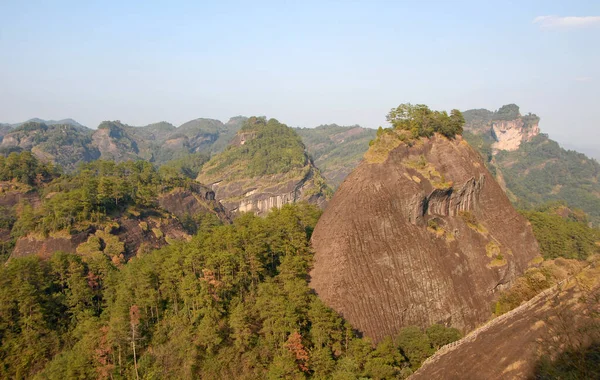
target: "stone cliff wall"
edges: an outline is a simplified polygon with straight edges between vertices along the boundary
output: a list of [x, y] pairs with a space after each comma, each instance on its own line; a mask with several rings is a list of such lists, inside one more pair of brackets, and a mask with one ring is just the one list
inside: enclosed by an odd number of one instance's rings
[[[516, 212], [475, 151], [460, 138], [452, 141], [437, 135], [429, 140], [422, 140], [410, 148], [405, 143], [392, 150], [384, 163], [369, 163], [364, 160], [339, 188], [316, 226], [312, 240], [315, 251], [314, 267], [311, 273], [311, 285], [326, 304], [339, 312], [358, 330], [377, 341], [396, 334], [401, 327], [409, 325], [429, 326], [434, 323], [441, 323], [469, 331], [490, 317], [490, 306], [499, 291], [527, 268], [531, 260], [539, 254], [537, 244], [530, 227], [524, 218]], [[424, 157], [426, 170], [415, 170], [411, 164], [419, 157]], [[434, 182], [433, 173], [445, 180]]]
[[518, 119], [507, 121], [503, 120], [491, 122], [491, 133], [496, 142], [492, 144], [492, 148], [496, 151], [500, 150], [513, 151], [518, 149], [522, 142], [530, 141], [533, 137], [539, 134], [540, 130], [537, 122], [530, 125], [525, 124], [522, 118], [516, 118]]

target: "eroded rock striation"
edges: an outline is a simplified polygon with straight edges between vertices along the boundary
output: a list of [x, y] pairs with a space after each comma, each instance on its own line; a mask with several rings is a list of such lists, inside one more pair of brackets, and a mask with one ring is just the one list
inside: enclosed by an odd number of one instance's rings
[[526, 220], [514, 210], [503, 191], [485, 167], [479, 155], [460, 136], [453, 140], [437, 135], [429, 139], [420, 139], [412, 146], [396, 142], [385, 157], [367, 158], [350, 174], [337, 191], [317, 225], [312, 238], [315, 251], [314, 267], [311, 273], [311, 285], [326, 304], [339, 312], [357, 329], [377, 342], [387, 336], [394, 336], [401, 327], [409, 325], [429, 326], [434, 323], [441, 323], [469, 331], [490, 317], [490, 305], [497, 293], [527, 268], [532, 259], [539, 255], [537, 243]]

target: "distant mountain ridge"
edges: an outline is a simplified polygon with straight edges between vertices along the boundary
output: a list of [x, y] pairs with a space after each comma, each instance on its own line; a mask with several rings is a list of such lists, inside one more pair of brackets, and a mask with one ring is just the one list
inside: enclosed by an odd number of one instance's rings
[[86, 128], [85, 126], [79, 123], [73, 119], [69, 118], [58, 120], [46, 120], [38, 118], [32, 118], [23, 122], [13, 123], [14, 124], [6, 123], [0, 123], [0, 126], [9, 126], [13, 128], [16, 128], [24, 124], [32, 122], [38, 123], [42, 123], [48, 125], [71, 125], [77, 127]]
[[159, 164], [194, 153], [205, 153], [209, 155], [221, 151], [233, 137], [245, 119], [244, 117], [233, 117], [226, 123], [211, 119], [196, 119], [183, 124], [178, 128], [167, 122], [154, 123], [141, 127], [133, 127], [118, 121], [106, 121], [101, 123], [96, 130], [85, 127], [70, 118], [59, 121], [47, 121], [39, 119], [32, 119], [26, 122], [0, 126], [0, 152], [5, 154], [15, 151], [30, 150], [39, 158], [61, 165], [67, 170], [73, 170], [79, 162], [88, 162], [99, 158], [120, 161], [141, 159]]

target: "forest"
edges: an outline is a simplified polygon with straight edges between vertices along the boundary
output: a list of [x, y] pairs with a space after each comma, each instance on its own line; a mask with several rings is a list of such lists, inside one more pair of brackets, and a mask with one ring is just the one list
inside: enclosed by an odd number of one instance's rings
[[76, 255], [57, 252], [48, 260], [31, 257], [10, 260], [0, 271], [0, 376], [7, 378], [33, 377], [51, 379], [78, 378], [271, 378], [325, 378], [348, 379], [366, 376], [379, 379], [406, 377], [439, 347], [460, 337], [458, 330], [435, 324], [424, 331], [416, 327], [406, 327], [393, 339], [385, 340], [374, 347], [370, 341], [362, 338], [338, 315], [324, 305], [308, 287], [307, 274], [311, 264], [310, 234], [320, 214], [319, 210], [307, 204], [295, 204], [272, 212], [265, 219], [247, 214], [236, 219], [233, 224], [205, 223], [190, 242], [178, 242], [116, 266], [105, 254]]

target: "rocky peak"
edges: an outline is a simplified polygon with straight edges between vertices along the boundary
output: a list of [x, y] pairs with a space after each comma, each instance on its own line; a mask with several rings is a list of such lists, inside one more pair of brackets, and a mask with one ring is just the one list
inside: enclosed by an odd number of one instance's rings
[[400, 328], [409, 325], [428, 326], [440, 322], [468, 332], [491, 317], [490, 305], [498, 293], [528, 267], [532, 259], [539, 255], [537, 243], [526, 220], [514, 210], [503, 191], [485, 167], [479, 155], [460, 137], [449, 139], [439, 135], [412, 141], [389, 143], [385, 134], [374, 142], [363, 161], [340, 186], [318, 223], [313, 234], [312, 243], [315, 250], [314, 265], [311, 275], [311, 285], [324, 302], [339, 312], [357, 329], [377, 342], [387, 336], [394, 336]]

